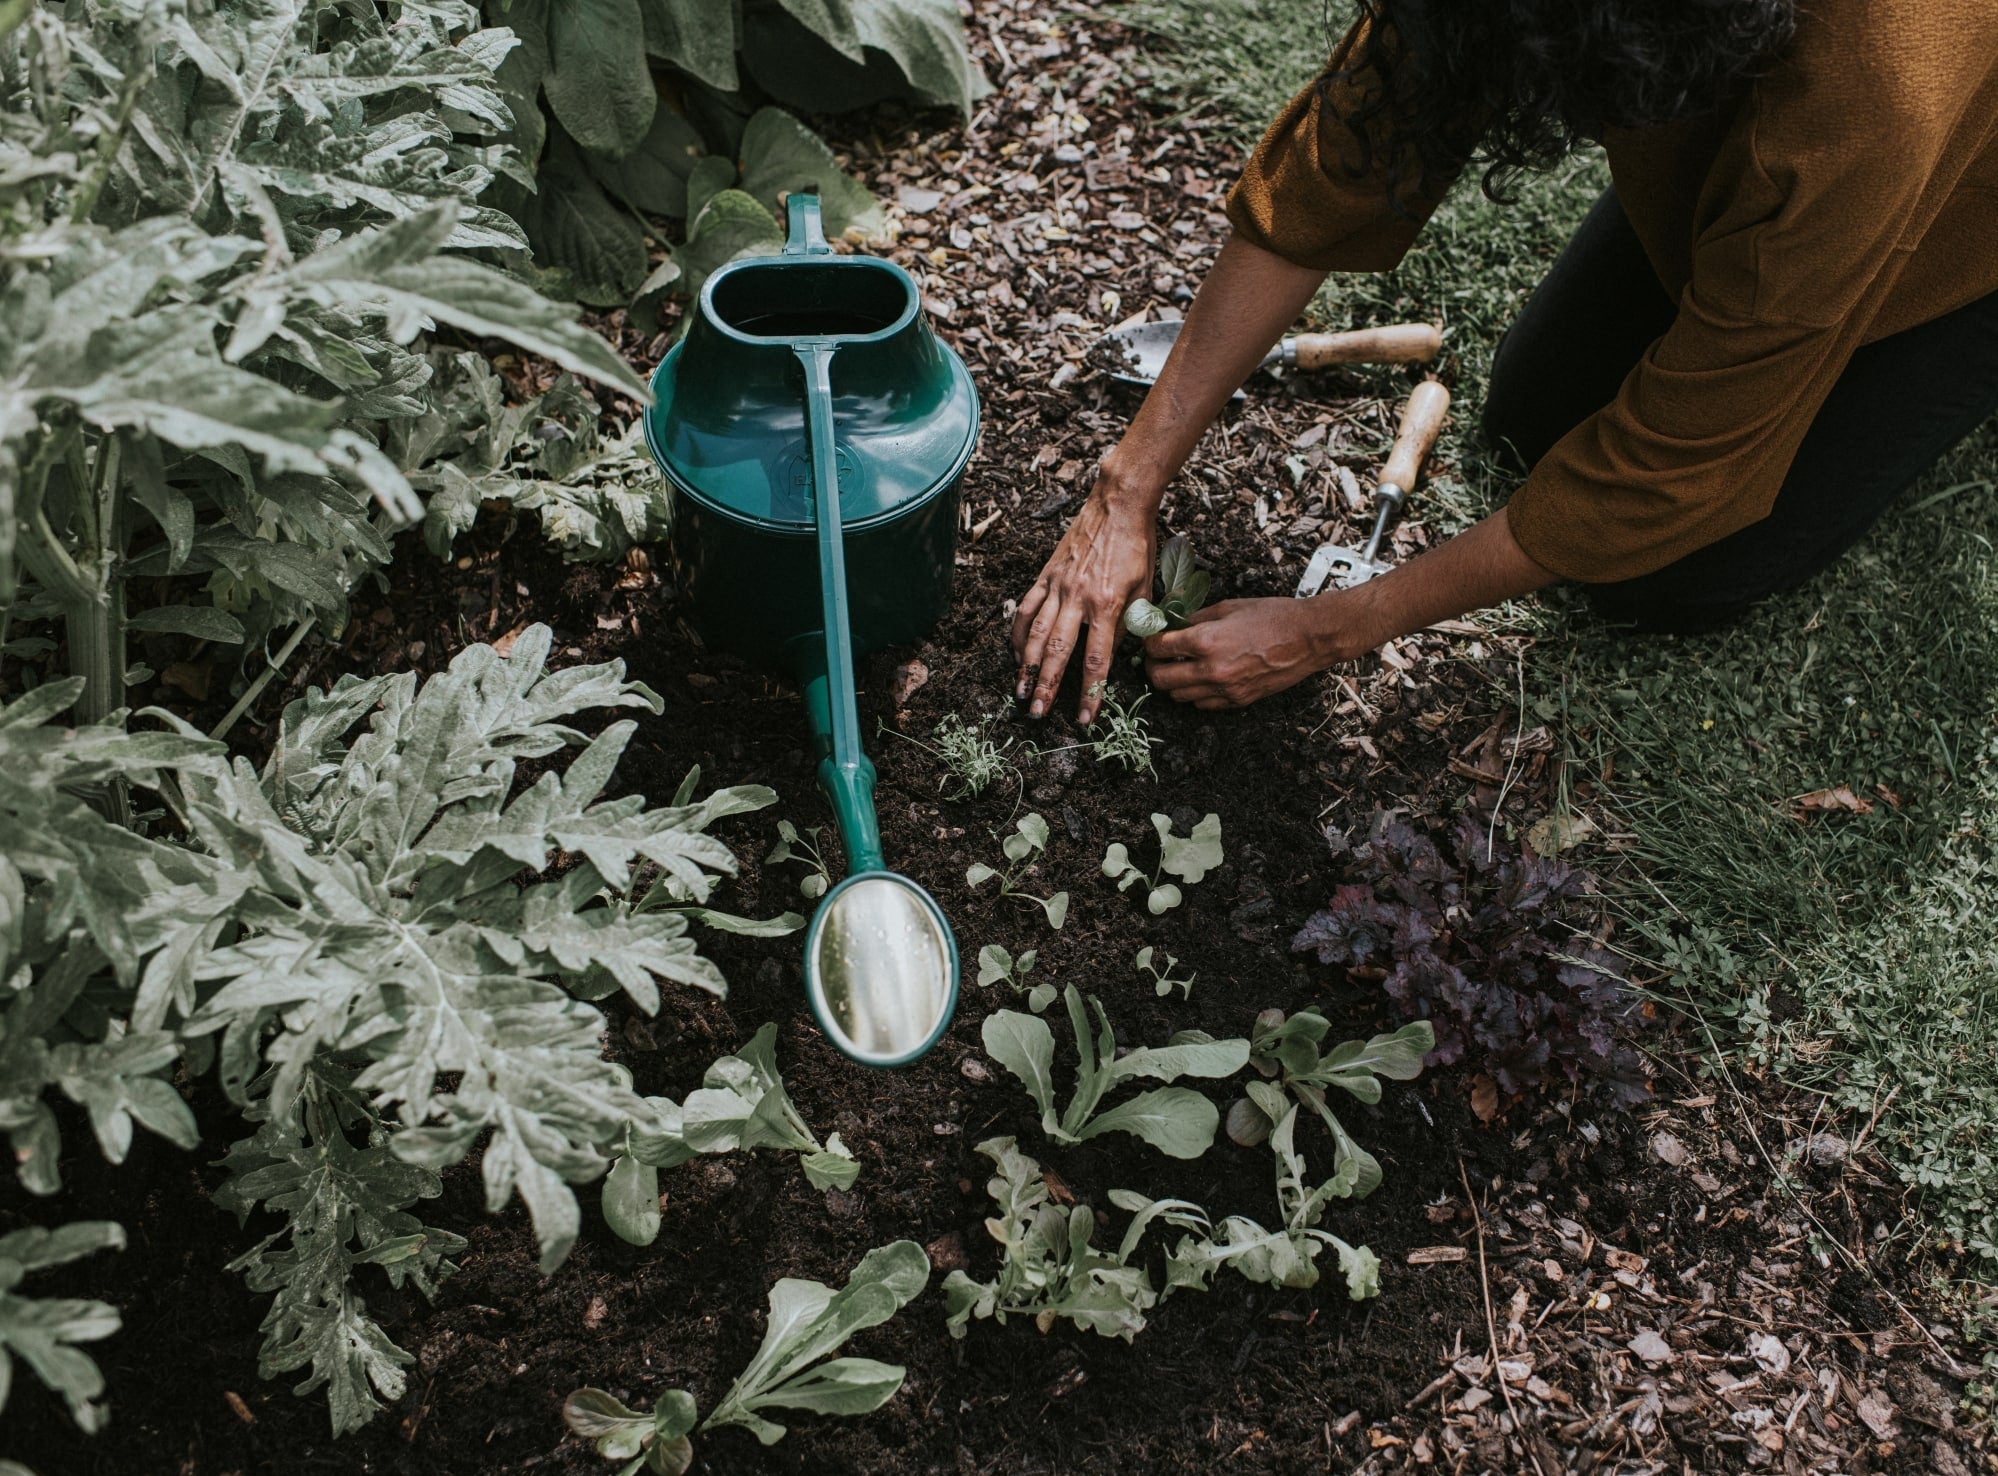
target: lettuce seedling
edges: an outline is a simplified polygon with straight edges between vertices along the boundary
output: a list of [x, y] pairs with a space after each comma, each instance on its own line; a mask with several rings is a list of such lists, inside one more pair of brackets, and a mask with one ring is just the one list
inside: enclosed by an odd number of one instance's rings
[[1144, 597], [1134, 601], [1125, 611], [1124, 624], [1129, 633], [1144, 639], [1170, 629], [1184, 628], [1206, 601], [1210, 586], [1210, 574], [1196, 567], [1190, 545], [1183, 535], [1175, 535], [1161, 548], [1159, 556], [1159, 579], [1163, 589], [1162, 601], [1156, 605]]
[[1159, 879], [1168, 873], [1189, 885], [1196, 884], [1224, 861], [1219, 815], [1210, 813], [1197, 823], [1188, 837], [1174, 836], [1170, 817], [1156, 812], [1150, 817], [1160, 842], [1160, 865], [1149, 875], [1131, 862], [1127, 846], [1120, 842], [1111, 842], [1101, 865], [1103, 874], [1116, 881], [1120, 892], [1141, 884], [1147, 889], [1147, 908], [1155, 917], [1179, 905], [1183, 899], [1179, 887]]
[[[1351, 1300], [1362, 1300], [1379, 1294], [1379, 1262], [1368, 1247], [1355, 1247], [1317, 1226], [1330, 1199], [1348, 1197], [1351, 1191], [1338, 1177], [1307, 1189], [1305, 1164], [1293, 1141], [1298, 1108], [1291, 1104], [1268, 1137], [1276, 1153], [1278, 1200], [1284, 1223], [1275, 1232], [1244, 1216], [1230, 1216], [1215, 1228], [1202, 1213], [1180, 1201], [1164, 1201], [1172, 1222], [1188, 1230], [1168, 1256], [1166, 1294], [1185, 1287], [1205, 1291], [1212, 1272], [1227, 1266], [1254, 1283], [1308, 1289], [1319, 1281], [1318, 1254], [1325, 1246], [1335, 1249]], [[1152, 1210], [1155, 1203], [1129, 1191], [1114, 1191], [1111, 1199], [1121, 1208], [1142, 1214]]]
[[1056, 997], [1057, 991], [1053, 984], [1045, 982], [1031, 986], [1025, 981], [1037, 963], [1037, 950], [1026, 950], [1016, 957], [999, 944], [989, 944], [980, 949], [977, 981], [982, 987], [1006, 981], [1016, 993], [1025, 993], [1029, 1007], [1035, 1014], [1041, 1014]]
[[[1147, 946], [1139, 951], [1134, 960], [1135, 970], [1152, 975], [1156, 997], [1166, 997], [1174, 987], [1181, 988], [1183, 1000], [1188, 999], [1197, 975], [1191, 974], [1182, 979], [1173, 977], [1172, 972], [1179, 960], [1164, 950]], [[1164, 959], [1163, 967], [1157, 966], [1153, 960], [1161, 954]]]
[[1000, 1211], [984, 1224], [1002, 1249], [1001, 1265], [993, 1282], [977, 1283], [963, 1270], [953, 1270], [943, 1284], [949, 1330], [953, 1338], [965, 1338], [971, 1320], [995, 1319], [1003, 1326], [1011, 1315], [1032, 1315], [1040, 1332], [1047, 1333], [1060, 1318], [1104, 1336], [1130, 1341], [1146, 1326], [1146, 1313], [1161, 1299], [1146, 1269], [1129, 1263], [1150, 1220], [1170, 1213], [1171, 1201], [1131, 1224], [1114, 1254], [1090, 1245], [1096, 1226], [1095, 1213], [1082, 1204], [1065, 1210], [1052, 1203], [1039, 1163], [1017, 1150], [1013, 1137], [997, 1137], [978, 1144], [976, 1151], [994, 1161], [998, 1171], [987, 1186]]
[[1052, 929], [1061, 929], [1068, 911], [1070, 894], [1064, 890], [1046, 898], [1036, 896], [1019, 888], [1016, 884], [1032, 866], [1035, 857], [1045, 850], [1049, 834], [1047, 821], [1037, 813], [1028, 813], [1016, 822], [1015, 831], [1002, 840], [1002, 850], [1008, 864], [1004, 870], [976, 862], [966, 870], [966, 885], [975, 890], [988, 880], [998, 877], [1000, 897], [1011, 896], [1042, 909]]
[[623, 1240], [636, 1245], [651, 1245], [660, 1229], [658, 1170], [680, 1166], [698, 1155], [765, 1148], [796, 1152], [808, 1182], [822, 1191], [852, 1187], [860, 1168], [835, 1132], [822, 1146], [791, 1101], [774, 1059], [776, 1024], [765, 1024], [739, 1053], [716, 1060], [705, 1072], [702, 1086], [679, 1105], [666, 1098], [645, 1098], [653, 1121], [629, 1126], [605, 1182], [601, 1203], [607, 1223]]
[[[786, 1428], [765, 1417], [770, 1409], [794, 1409], [823, 1414], [858, 1415], [876, 1410], [902, 1386], [906, 1368], [851, 1356], [819, 1363], [858, 1332], [888, 1321], [926, 1288], [931, 1265], [920, 1246], [905, 1240], [868, 1252], [839, 1292], [814, 1281], [782, 1278], [769, 1290], [767, 1331], [757, 1353], [698, 1429], [703, 1432], [730, 1425], [744, 1426], [767, 1446], [783, 1438]], [[574, 1433], [594, 1442], [600, 1455], [627, 1461], [618, 1476], [634, 1476], [643, 1469], [661, 1476], [681, 1476], [691, 1467], [698, 1409], [693, 1396], [682, 1390], [667, 1390], [648, 1415], [631, 1409], [604, 1390], [589, 1387], [573, 1390], [563, 1405], [564, 1420]]]
[[1179, 1032], [1163, 1047], [1137, 1049], [1117, 1057], [1114, 1035], [1100, 1001], [1091, 996], [1098, 1028], [1092, 1033], [1081, 993], [1071, 984], [1063, 993], [1079, 1056], [1076, 1088], [1066, 1108], [1057, 1115], [1053, 1098], [1053, 1034], [1044, 1019], [1013, 1011], [999, 1011], [986, 1018], [981, 1033], [986, 1052], [1023, 1082], [1040, 1111], [1043, 1131], [1060, 1143], [1079, 1143], [1111, 1131], [1130, 1132], [1171, 1157], [1195, 1160], [1211, 1148], [1220, 1113], [1206, 1096], [1187, 1088], [1168, 1086], [1152, 1089], [1098, 1114], [1098, 1108], [1111, 1089], [1128, 1080], [1149, 1079], [1170, 1083], [1182, 1077], [1217, 1079], [1231, 1076], [1248, 1062], [1251, 1042], [1242, 1039], [1216, 1040], [1198, 1031]]
[[799, 889], [804, 898], [815, 900], [823, 896], [832, 884], [831, 872], [817, 845], [821, 832], [821, 827], [812, 827], [806, 833], [812, 838], [807, 842], [792, 822], [782, 819], [776, 824], [780, 839], [764, 858], [764, 865], [772, 865], [793, 861], [802, 861], [812, 869], [800, 880]]
[[1434, 1047], [1434, 1032], [1427, 1021], [1416, 1021], [1390, 1034], [1377, 1035], [1366, 1041], [1350, 1040], [1322, 1054], [1318, 1046], [1331, 1027], [1323, 1015], [1303, 1010], [1287, 1017], [1279, 1010], [1266, 1010], [1259, 1016], [1252, 1034], [1252, 1060], [1258, 1071], [1275, 1082], [1251, 1082], [1246, 1095], [1232, 1106], [1228, 1118], [1229, 1136], [1246, 1147], [1271, 1139], [1272, 1130], [1295, 1110], [1291, 1100], [1316, 1112], [1331, 1133], [1334, 1144], [1333, 1180], [1341, 1196], [1364, 1197], [1380, 1184], [1382, 1173], [1378, 1161], [1352, 1138], [1326, 1103], [1326, 1088], [1336, 1087], [1371, 1105], [1381, 1100], [1380, 1078], [1411, 1081], [1420, 1073], [1425, 1054]]

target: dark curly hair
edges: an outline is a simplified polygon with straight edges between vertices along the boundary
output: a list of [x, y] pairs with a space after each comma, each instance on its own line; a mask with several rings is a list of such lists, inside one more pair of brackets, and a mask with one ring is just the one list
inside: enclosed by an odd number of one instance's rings
[[1797, 0], [1357, 0], [1369, 28], [1343, 70], [1328, 74], [1321, 87], [1340, 80], [1360, 88], [1360, 105], [1345, 120], [1360, 144], [1359, 173], [1384, 163], [1392, 197], [1400, 204], [1405, 190], [1450, 177], [1478, 155], [1488, 196], [1503, 200], [1507, 182], [1522, 170], [1546, 167], [1610, 129], [1647, 127], [1710, 113], [1729, 103], [1782, 50], [1792, 35]]

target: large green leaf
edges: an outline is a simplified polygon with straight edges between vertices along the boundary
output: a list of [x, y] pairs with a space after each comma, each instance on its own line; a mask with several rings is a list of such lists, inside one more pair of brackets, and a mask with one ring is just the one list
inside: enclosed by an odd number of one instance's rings
[[784, 238], [771, 213], [750, 196], [738, 190], [724, 189], [711, 198], [691, 225], [688, 241], [674, 252], [674, 261], [682, 268], [678, 286], [690, 295], [698, 294], [709, 273], [740, 257], [770, 254], [782, 249]]
[[544, 166], [538, 178], [538, 192], [521, 208], [521, 219], [542, 263], [565, 272], [577, 299], [596, 306], [622, 306], [632, 298], [649, 271], [643, 233], [637, 221], [609, 199], [588, 172], [578, 150], [559, 136], [551, 140], [549, 157], [554, 166]]
[[[954, 0], [822, 0], [822, 4], [763, 1], [745, 6], [742, 61], [757, 84], [777, 100], [809, 113], [839, 112], [895, 97], [956, 109], [968, 117], [972, 103], [990, 92], [990, 86], [971, 60], [964, 41], [963, 22]], [[852, 29], [829, 24], [818, 30], [815, 14], [844, 14]]]
[[1040, 1017], [1015, 1011], [1001, 1010], [989, 1015], [981, 1028], [981, 1038], [987, 1054], [1021, 1080], [1043, 1116], [1051, 1113], [1053, 1105], [1053, 1039], [1049, 1026]]
[[1113, 1130], [1134, 1134], [1169, 1156], [1187, 1160], [1199, 1158], [1211, 1147], [1219, 1121], [1218, 1109], [1206, 1096], [1187, 1088], [1167, 1087], [1145, 1092], [1096, 1116], [1078, 1135], [1085, 1140]]
[[873, 240], [886, 236], [888, 220], [882, 207], [864, 186], [845, 172], [821, 139], [790, 113], [778, 108], [763, 108], [750, 118], [740, 147], [741, 179], [738, 188], [775, 213], [780, 207], [781, 197], [794, 190], [816, 188], [820, 197], [824, 227], [829, 237], [854, 232]]
[[728, 94], [740, 88], [736, 60], [741, 28], [741, 0], [642, 0], [645, 49], [687, 72], [711, 88]]
[[550, 110], [571, 136], [589, 150], [610, 158], [621, 158], [643, 142], [652, 124], [658, 101], [641, 41], [643, 25], [639, 0], [549, 0], [549, 68], [542, 82]]
[[682, 218], [689, 214], [687, 179], [703, 157], [700, 136], [694, 126], [667, 106], [660, 106], [644, 139], [620, 160], [593, 154], [588, 157], [589, 168], [601, 185], [636, 210]]

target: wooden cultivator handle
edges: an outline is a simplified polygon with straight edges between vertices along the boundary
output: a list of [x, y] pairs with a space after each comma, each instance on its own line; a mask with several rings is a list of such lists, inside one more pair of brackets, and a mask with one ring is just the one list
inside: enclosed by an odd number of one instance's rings
[[1442, 335], [1440, 330], [1432, 324], [1413, 323], [1327, 334], [1300, 334], [1293, 341], [1296, 366], [1309, 370], [1345, 364], [1393, 364], [1431, 361], [1440, 351]]
[[1426, 458], [1433, 447], [1450, 405], [1450, 394], [1440, 382], [1429, 380], [1416, 386], [1403, 410], [1395, 443], [1378, 479], [1383, 495], [1390, 485], [1404, 494], [1413, 488]]

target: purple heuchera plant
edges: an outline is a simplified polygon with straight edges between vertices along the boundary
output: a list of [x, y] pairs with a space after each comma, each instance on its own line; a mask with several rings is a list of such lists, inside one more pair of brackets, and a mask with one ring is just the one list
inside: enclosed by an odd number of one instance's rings
[[1638, 999], [1626, 984], [1623, 962], [1583, 932], [1574, 901], [1596, 891], [1592, 877], [1560, 861], [1520, 851], [1499, 852], [1488, 844], [1486, 825], [1474, 814], [1461, 815], [1448, 836], [1448, 853], [1393, 812], [1375, 815], [1368, 840], [1350, 853], [1352, 881], [1336, 888], [1327, 908], [1312, 915], [1293, 940], [1293, 951], [1314, 953], [1324, 964], [1385, 970], [1384, 989], [1403, 1019], [1429, 1019], [1437, 1039], [1425, 1065], [1465, 1063], [1488, 1073], [1508, 1095], [1560, 1080], [1601, 1087], [1626, 1104], [1642, 1102], [1650, 1093], [1640, 1054], [1617, 1041], [1618, 1029], [1643, 1022]]

